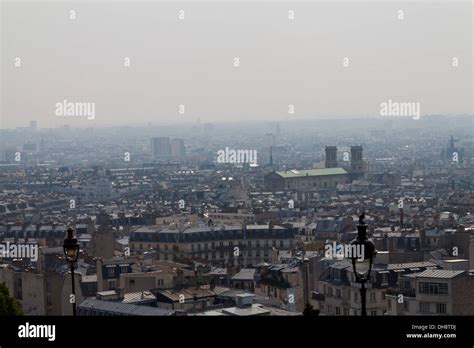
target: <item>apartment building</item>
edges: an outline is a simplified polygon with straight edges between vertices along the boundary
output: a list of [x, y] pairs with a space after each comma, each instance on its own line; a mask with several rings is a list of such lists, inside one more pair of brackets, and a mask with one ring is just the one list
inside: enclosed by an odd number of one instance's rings
[[399, 290], [397, 294], [387, 295], [387, 309], [389, 315], [471, 315], [474, 310], [474, 275], [473, 271], [463, 270], [429, 269], [421, 272], [403, 275], [399, 282]]
[[132, 250], [140, 250], [153, 249], [157, 252], [159, 260], [182, 260], [191, 259], [208, 261], [220, 265], [237, 265], [250, 266], [271, 261], [271, 248], [286, 249], [292, 249], [294, 245], [294, 238], [296, 234], [296, 230], [290, 227], [270, 225], [218, 226], [194, 227], [177, 230], [163, 229], [152, 227], [141, 227], [130, 233], [130, 245]]
[[[335, 261], [320, 277], [317, 283], [317, 291], [313, 293], [311, 304], [316, 309], [320, 310], [320, 315], [330, 315], [334, 316], [345, 315], [361, 315], [361, 305], [360, 290], [361, 284], [355, 281], [355, 278], [350, 260]], [[437, 265], [431, 262], [415, 262], [413, 263], [389, 264], [374, 265], [371, 274], [371, 280], [366, 285], [366, 304], [367, 314], [373, 316], [380, 315], [384, 315], [388, 313], [386, 295], [396, 292], [397, 283], [400, 276], [422, 270], [437, 268]]]

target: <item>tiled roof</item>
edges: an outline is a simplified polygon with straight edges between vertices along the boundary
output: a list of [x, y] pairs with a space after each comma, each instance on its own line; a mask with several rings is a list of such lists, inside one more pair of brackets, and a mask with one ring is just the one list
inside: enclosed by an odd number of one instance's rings
[[450, 279], [455, 277], [463, 273], [465, 273], [465, 271], [459, 270], [448, 270], [436, 269], [432, 269], [430, 270], [426, 270], [420, 273], [415, 274], [416, 279], [417, 278], [433, 278], [446, 279]]
[[387, 266], [387, 270], [405, 269], [418, 268], [423, 268], [434, 267], [438, 266], [434, 263], [430, 262], [412, 262], [410, 263], [388, 264]]

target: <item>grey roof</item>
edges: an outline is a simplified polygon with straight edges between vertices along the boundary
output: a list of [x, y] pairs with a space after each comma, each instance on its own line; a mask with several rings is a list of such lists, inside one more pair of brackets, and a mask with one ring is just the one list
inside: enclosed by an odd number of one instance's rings
[[346, 260], [342, 260], [334, 263], [330, 265], [330, 268], [341, 269], [345, 269], [349, 267], [352, 267], [352, 265], [351, 261]]
[[156, 296], [149, 291], [141, 291], [137, 292], [129, 293], [124, 294], [124, 298], [122, 302], [123, 303], [129, 303], [140, 302], [145, 301], [156, 300]]
[[208, 272], [204, 274], [208, 275], [227, 275], [227, 268], [225, 268], [214, 267]]
[[426, 270], [422, 272], [418, 273], [415, 274], [414, 277], [419, 278], [431, 278], [446, 279], [450, 279], [466, 272], [462, 270], [448, 270], [436, 269], [432, 269], [430, 270]]
[[255, 277], [256, 269], [250, 268], [243, 268], [236, 274], [230, 279], [235, 280], [251, 280], [253, 281]]
[[111, 301], [107, 301], [90, 298], [82, 302], [79, 306], [80, 315], [93, 315], [91, 311], [96, 310], [103, 312], [119, 315], [142, 316], [170, 316], [175, 312], [171, 310], [154, 307], [139, 305], [117, 302]]
[[429, 262], [413, 262], [409, 263], [388, 264], [386, 269], [389, 270], [403, 269], [420, 268], [436, 267], [437, 266], [435, 263]]
[[263, 309], [261, 305], [257, 304], [253, 304], [249, 307], [246, 307], [242, 308], [236, 307], [226, 308], [219, 310], [224, 314], [225, 314], [233, 316], [245, 316], [264, 315], [268, 315], [270, 314], [270, 310], [264, 308]]

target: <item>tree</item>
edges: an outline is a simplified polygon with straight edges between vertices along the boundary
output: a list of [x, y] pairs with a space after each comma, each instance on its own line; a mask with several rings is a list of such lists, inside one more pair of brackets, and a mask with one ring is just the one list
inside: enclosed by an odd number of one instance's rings
[[307, 303], [305, 308], [303, 312], [303, 316], [306, 317], [314, 317], [319, 316], [320, 311], [313, 308], [313, 306], [308, 303]]
[[10, 296], [9, 291], [5, 283], [0, 283], [0, 316], [16, 316], [23, 315], [21, 308], [17, 302], [14, 297]]

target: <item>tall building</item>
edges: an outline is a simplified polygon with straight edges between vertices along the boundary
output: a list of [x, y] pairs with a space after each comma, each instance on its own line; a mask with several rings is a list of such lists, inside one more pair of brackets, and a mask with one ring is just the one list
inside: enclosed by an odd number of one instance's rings
[[326, 146], [325, 151], [326, 152], [325, 165], [326, 168], [334, 168], [338, 167], [337, 156], [337, 147], [335, 146]]
[[351, 146], [351, 173], [355, 175], [355, 176], [359, 176], [363, 175], [365, 171], [365, 167], [363, 159], [363, 150], [362, 146]]
[[185, 155], [185, 150], [184, 141], [185, 140], [176, 138], [171, 140], [170, 145], [170, 151], [171, 157], [180, 159], [184, 157]]
[[156, 138], [152, 138], [151, 141], [151, 149], [152, 153], [155, 158], [168, 158], [171, 154], [171, 150], [170, 141], [169, 137], [158, 137]]

